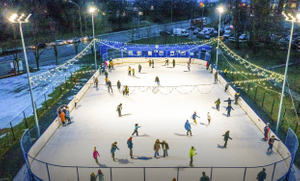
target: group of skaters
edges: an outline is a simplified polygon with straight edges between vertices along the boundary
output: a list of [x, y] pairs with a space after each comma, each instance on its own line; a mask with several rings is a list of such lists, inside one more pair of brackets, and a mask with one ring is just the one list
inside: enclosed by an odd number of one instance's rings
[[71, 123], [70, 112], [69, 107], [67, 105], [64, 105], [60, 106], [57, 110], [57, 114], [60, 119], [63, 126], [64, 126]]

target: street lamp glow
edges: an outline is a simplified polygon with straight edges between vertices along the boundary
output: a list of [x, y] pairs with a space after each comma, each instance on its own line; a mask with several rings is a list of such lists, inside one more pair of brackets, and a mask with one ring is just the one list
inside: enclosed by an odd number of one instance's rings
[[96, 8], [94, 7], [90, 7], [89, 10], [90, 13], [94, 13], [96, 10]]
[[300, 14], [297, 14], [296, 17], [299, 21], [300, 19]]
[[223, 13], [224, 12], [224, 8], [221, 6], [222, 7], [218, 7], [217, 9], [219, 13]]
[[17, 19], [17, 14], [13, 14], [10, 18], [9, 21], [14, 22], [15, 22], [16, 17]]

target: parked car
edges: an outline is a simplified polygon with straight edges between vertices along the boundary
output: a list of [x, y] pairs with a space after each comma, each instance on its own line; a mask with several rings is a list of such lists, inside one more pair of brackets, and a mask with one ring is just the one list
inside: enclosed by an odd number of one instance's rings
[[57, 40], [55, 41], [56, 45], [65, 45], [67, 42], [64, 40]]
[[228, 39], [229, 42], [235, 42], [236, 41], [236, 37], [232, 36], [231, 35]]
[[167, 36], [172, 35], [172, 32], [170, 31], [164, 30], [166, 31], [160, 31], [160, 35], [163, 36]]
[[85, 42], [93, 39], [93, 36], [91, 35], [87, 35], [89, 36], [86, 36], [82, 38], [81, 37], [81, 41], [85, 41]]
[[244, 42], [248, 40], [248, 38], [246, 34], [241, 34], [239, 37], [239, 42]]
[[47, 44], [45, 43], [39, 43], [36, 45], [29, 46], [30, 49], [34, 49], [33, 50], [38, 48], [39, 49], [43, 49], [47, 47]]
[[185, 29], [179, 28], [174, 28], [173, 33], [173, 35], [180, 36], [187, 36], [185, 37], [189, 36], [189, 34]]
[[198, 33], [196, 36], [198, 37], [196, 38], [203, 39], [210, 39], [210, 35], [207, 35], [202, 33]]

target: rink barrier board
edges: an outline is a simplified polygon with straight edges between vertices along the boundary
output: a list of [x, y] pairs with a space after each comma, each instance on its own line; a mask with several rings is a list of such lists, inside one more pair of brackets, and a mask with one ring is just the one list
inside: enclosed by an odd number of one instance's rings
[[[35, 158], [51, 138], [59, 127], [60, 127], [61, 123], [60, 119], [61, 118], [57, 117], [55, 119], [44, 132], [37, 140], [30, 149], [28, 153], [28, 155], [34, 158]], [[96, 71], [87, 82], [76, 95], [78, 102], [79, 102], [86, 92], [94, 82], [94, 77], [98, 77], [99, 75], [99, 71]], [[69, 107], [71, 113], [74, 108], [74, 99], [67, 104], [68, 108]]]

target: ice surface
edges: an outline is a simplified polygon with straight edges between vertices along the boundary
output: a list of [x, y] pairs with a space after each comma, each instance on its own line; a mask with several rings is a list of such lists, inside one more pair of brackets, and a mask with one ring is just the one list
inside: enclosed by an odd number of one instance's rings
[[[113, 85], [114, 92], [109, 94], [104, 83], [104, 74], [98, 77], [100, 85], [98, 89], [94, 87], [90, 88], [71, 114], [72, 124], [64, 127], [60, 127], [36, 158], [40, 160], [57, 165], [95, 167], [93, 168], [78, 168], [79, 180], [88, 180], [91, 172], [97, 172], [97, 165], [92, 156], [94, 145], [101, 155], [99, 159], [100, 167], [189, 167], [188, 153], [191, 146], [195, 147], [197, 155], [193, 158], [195, 167], [250, 167], [263, 166], [281, 160], [281, 156], [275, 151], [271, 154], [267, 154], [268, 143], [262, 141], [263, 135], [240, 107], [233, 104], [234, 111], [231, 112], [231, 117], [226, 117], [225, 109], [228, 103], [222, 102], [230, 96], [220, 84], [213, 84], [213, 75], [201, 65], [192, 65], [190, 73], [187, 69], [186, 64], [179, 64], [174, 68], [157, 63], [154, 69], [143, 63], [142, 73], [138, 73], [138, 64], [125, 64], [116, 67], [108, 76]], [[206, 171], [209, 178], [213, 170], [213, 180], [242, 180], [245, 168], [182, 168], [179, 173], [179, 180], [199, 180], [202, 171]], [[144, 170], [140, 168], [129, 169], [111, 168], [113, 180], [130, 180], [135, 181], [144, 179]], [[177, 168], [145, 168], [146, 180], [172, 180], [173, 177], [177, 177]], [[76, 168], [57, 167], [49, 165], [51, 180], [76, 180]], [[154, 158], [153, 146], [156, 139], [164, 140], [170, 145], [169, 157]], [[133, 149], [134, 159], [130, 159], [129, 150], [126, 143], [134, 129], [134, 123], [138, 123], [141, 127], [139, 131], [140, 136], [133, 136]], [[48, 179], [45, 165], [34, 161], [32, 167], [34, 173], [44, 179]], [[123, 96], [117, 89], [115, 85], [118, 79], [122, 85], [129, 85], [130, 96]], [[247, 168], [246, 180], [255, 180], [257, 173], [263, 168]], [[111, 144], [117, 140], [120, 150], [116, 150], [116, 162], [113, 162], [110, 153]], [[192, 126], [193, 136], [186, 136], [184, 125], [187, 118]], [[229, 140], [227, 148], [223, 148], [224, 141], [222, 136], [228, 129], [233, 140]], [[127, 71], [128, 65], [136, 69], [136, 77], [128, 76]], [[279, 164], [276, 168], [276, 172], [286, 173], [286, 164]], [[197, 119], [198, 125], [194, 124], [190, 117], [194, 111], [201, 117]], [[119, 103], [123, 103], [122, 117], [118, 117], [116, 108]], [[110, 168], [102, 168], [106, 180], [110, 180]], [[220, 112], [215, 109], [214, 100], [221, 99]], [[267, 180], [271, 179], [273, 165], [267, 167]], [[154, 80], [157, 75], [160, 79], [161, 87], [157, 88]], [[211, 114], [211, 124], [207, 127], [207, 112]], [[153, 89], [159, 89], [157, 94]], [[163, 86], [179, 86], [177, 87], [165, 87]]]

